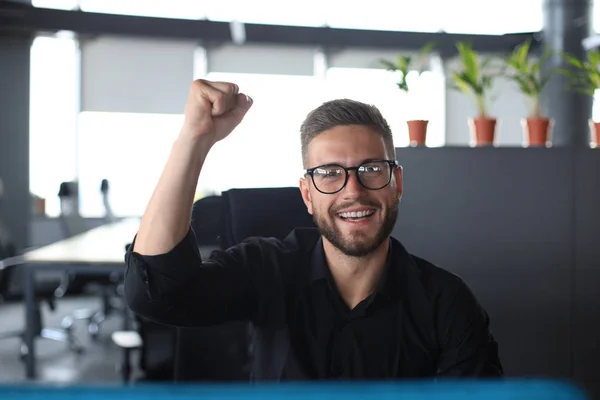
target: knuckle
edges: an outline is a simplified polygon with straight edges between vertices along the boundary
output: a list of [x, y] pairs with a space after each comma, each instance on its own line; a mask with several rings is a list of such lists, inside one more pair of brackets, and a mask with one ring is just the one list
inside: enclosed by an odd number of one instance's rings
[[197, 90], [201, 89], [206, 86], [206, 81], [203, 79], [195, 79], [192, 84], [192, 88]]
[[219, 92], [220, 93], [216, 93], [214, 97], [214, 102], [217, 103], [221, 103], [225, 100], [226, 94]]
[[228, 83], [226, 87], [226, 92], [229, 94], [234, 94], [236, 92], [237, 86], [237, 85], [232, 83]]

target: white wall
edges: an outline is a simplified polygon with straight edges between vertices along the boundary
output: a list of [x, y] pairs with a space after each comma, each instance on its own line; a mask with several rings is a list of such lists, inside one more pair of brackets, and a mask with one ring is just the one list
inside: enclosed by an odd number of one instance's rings
[[82, 111], [178, 114], [183, 110], [193, 75], [194, 65], [194, 53], [198, 43], [190, 41], [159, 40], [103, 36], [81, 41], [82, 73]]
[[228, 44], [207, 49], [207, 66], [208, 72], [236, 73], [248, 73], [298, 75], [314, 75], [314, 55], [317, 48], [305, 47], [296, 47], [269, 45], [232, 45]]

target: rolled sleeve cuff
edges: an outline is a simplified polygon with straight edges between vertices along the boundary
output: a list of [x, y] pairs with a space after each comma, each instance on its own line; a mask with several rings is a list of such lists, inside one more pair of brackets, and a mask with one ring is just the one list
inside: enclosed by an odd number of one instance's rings
[[190, 269], [201, 265], [202, 261], [198, 247], [196, 243], [194, 234], [190, 228], [186, 235], [173, 249], [166, 253], [162, 254], [148, 256], [137, 253], [132, 250], [135, 244], [136, 236], [127, 250], [126, 259], [129, 265], [130, 258], [134, 257], [137, 262], [142, 264], [147, 267], [150, 271], [172, 279], [177, 279], [185, 276], [190, 273]]

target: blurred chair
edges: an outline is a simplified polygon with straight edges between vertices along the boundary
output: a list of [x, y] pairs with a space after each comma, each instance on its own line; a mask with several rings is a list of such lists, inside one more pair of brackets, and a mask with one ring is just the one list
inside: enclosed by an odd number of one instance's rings
[[60, 210], [59, 219], [61, 223], [63, 238], [68, 238], [82, 233], [88, 230], [86, 226], [85, 219], [80, 216], [79, 209], [79, 195], [78, 182], [73, 181], [69, 182], [61, 182], [58, 194], [60, 202]]
[[[61, 182], [58, 193], [60, 208], [59, 220], [63, 239], [66, 239], [84, 232], [87, 230], [85, 221], [79, 213], [79, 204], [78, 183], [74, 181], [69, 182]], [[76, 280], [76, 275], [68, 272], [62, 275], [61, 282], [55, 292], [57, 298], [65, 297], [67, 291], [74, 292], [80, 291], [85, 282]]]
[[[176, 328], [164, 325], [147, 320], [138, 316], [134, 316], [134, 326], [132, 330], [112, 332], [112, 340], [122, 351], [122, 361], [117, 367], [124, 383], [134, 381], [165, 382], [173, 381], [174, 377], [175, 351], [177, 332]], [[134, 368], [134, 356], [137, 356], [137, 362]]]
[[[113, 274], [106, 276], [66, 273], [63, 281], [55, 293], [56, 297], [64, 297], [68, 291], [73, 292], [81, 292], [100, 297], [101, 305], [99, 309], [79, 309], [63, 318], [61, 325], [66, 328], [70, 328], [77, 320], [86, 320], [88, 333], [92, 339], [96, 339], [99, 335], [101, 323], [105, 321], [110, 314], [122, 314], [124, 309], [122, 298], [123, 291], [122, 284], [122, 277], [118, 274]], [[61, 209], [60, 217], [62, 222], [64, 236], [68, 237], [86, 232], [85, 219], [80, 216], [78, 209], [78, 182], [62, 182], [59, 193]], [[100, 186], [100, 192], [104, 209], [104, 223], [112, 223], [117, 221], [109, 202], [109, 180], [103, 179]]]
[[[71, 327], [51, 328], [44, 327], [44, 323], [41, 313], [41, 304], [46, 303], [49, 307], [51, 311], [55, 311], [55, 299], [54, 292], [58, 283], [48, 280], [44, 280], [40, 282], [37, 282], [35, 287], [36, 299], [35, 317], [36, 325], [34, 329], [36, 336], [43, 338], [66, 343], [72, 351], [79, 353], [83, 352], [83, 348], [74, 335]], [[18, 265], [11, 265], [7, 262], [11, 259], [0, 261], [0, 306], [9, 299], [14, 299], [21, 296], [21, 293], [16, 293], [11, 287], [11, 282], [14, 282], [16, 272], [20, 266]], [[17, 338], [21, 338], [20, 354], [23, 359], [29, 351], [24, 342], [25, 334], [25, 329], [20, 330], [0, 333], [0, 339]]]
[[[37, 336], [43, 338], [67, 343], [72, 351], [81, 352], [82, 348], [69, 327], [65, 327], [56, 329], [44, 327], [40, 306], [42, 302], [47, 303], [51, 310], [55, 311], [55, 291], [61, 280], [44, 279], [40, 281], [36, 281], [35, 290], [37, 302], [35, 312], [36, 327], [34, 328]], [[16, 248], [12, 242], [9, 232], [0, 219], [0, 305], [8, 300], [17, 299], [22, 297], [22, 291], [17, 283], [21, 280], [19, 272], [20, 265], [11, 264], [10, 259], [17, 256]], [[21, 339], [20, 353], [22, 358], [29, 352], [24, 342], [25, 330], [20, 330], [0, 333], [0, 339], [17, 338]], [[0, 205], [1, 207], [2, 191], [0, 190]]]
[[112, 223], [117, 221], [118, 219], [113, 212], [109, 194], [109, 181], [106, 179], [102, 179], [101, 184], [100, 191], [102, 196], [102, 200], [105, 212], [104, 215], [104, 219], [105, 223]]

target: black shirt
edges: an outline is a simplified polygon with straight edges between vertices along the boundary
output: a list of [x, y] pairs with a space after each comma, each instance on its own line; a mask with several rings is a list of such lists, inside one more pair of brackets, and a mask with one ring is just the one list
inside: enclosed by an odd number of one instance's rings
[[459, 277], [407, 252], [400, 242], [392, 238], [384, 275], [375, 292], [351, 310], [338, 293], [326, 263], [321, 236], [315, 228], [295, 229], [284, 241], [271, 238], [251, 238], [225, 251], [214, 251], [208, 260], [201, 260], [192, 232], [169, 253], [156, 256], [142, 256], [129, 250], [126, 255], [125, 297], [130, 308], [143, 317], [165, 324], [186, 327], [208, 326], [234, 320], [249, 320], [254, 328], [253, 342], [254, 353], [252, 375], [255, 380], [336, 379], [388, 379], [430, 377], [485, 377], [502, 375], [497, 345], [489, 330], [489, 319], [469, 288]]

